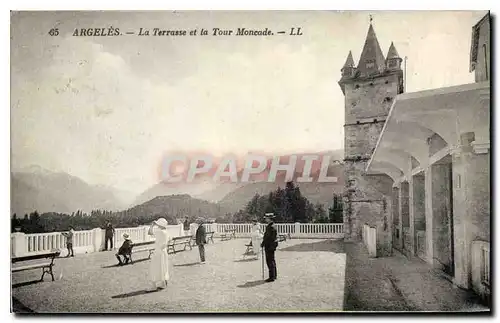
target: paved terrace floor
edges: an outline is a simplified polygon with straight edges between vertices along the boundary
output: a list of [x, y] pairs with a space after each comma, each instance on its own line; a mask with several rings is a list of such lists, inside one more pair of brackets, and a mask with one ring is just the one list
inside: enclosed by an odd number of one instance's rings
[[171, 280], [166, 290], [147, 294], [149, 261], [135, 257], [137, 262], [132, 265], [118, 267], [112, 252], [102, 252], [57, 260], [57, 277], [63, 270], [63, 278], [54, 282], [49, 279], [40, 283], [28, 283], [39, 278], [40, 270], [13, 274], [13, 304], [15, 311], [56, 312], [201, 312], [323, 311], [489, 311], [472, 292], [461, 290], [417, 258], [409, 259], [397, 253], [392, 257], [371, 259], [361, 243], [346, 243], [336, 240], [291, 240], [281, 243], [276, 255], [278, 267], [278, 280], [272, 283], [265, 283], [262, 279], [260, 260], [241, 260], [248, 239], [239, 239], [221, 242], [217, 238], [215, 243], [206, 246], [207, 264], [199, 264], [198, 250], [180, 252], [170, 256]]
[[262, 261], [253, 259], [241, 260], [249, 239], [237, 239], [228, 241], [216, 241], [206, 247], [207, 264], [199, 264], [198, 248], [174, 254], [170, 256], [171, 278], [167, 289], [152, 293], [145, 293], [149, 285], [148, 277], [150, 260], [138, 260], [147, 256], [147, 252], [134, 256], [136, 263], [118, 268], [113, 252], [94, 253], [56, 260], [56, 277], [63, 273], [62, 278], [52, 282], [50, 277], [39, 283], [29, 283], [40, 278], [41, 269], [12, 274], [13, 292], [17, 309], [24, 307], [36, 312], [66, 312], [75, 313], [94, 312], [199, 312], [308, 311], [342, 311], [344, 304], [344, 287], [346, 258], [342, 241], [326, 240], [290, 240], [281, 243], [276, 255], [278, 267], [278, 280], [272, 283], [265, 283], [262, 279]]

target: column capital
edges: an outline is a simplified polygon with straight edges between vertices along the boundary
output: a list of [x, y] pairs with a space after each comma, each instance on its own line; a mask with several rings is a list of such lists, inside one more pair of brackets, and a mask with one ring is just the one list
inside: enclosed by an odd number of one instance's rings
[[484, 103], [489, 103], [490, 101], [491, 96], [490, 93], [490, 88], [486, 88], [481, 90], [480, 91], [479, 93], [480, 101]]
[[485, 142], [479, 142], [475, 141], [471, 143], [474, 153], [479, 154], [487, 154], [489, 151], [490, 147], [490, 143], [489, 141]]

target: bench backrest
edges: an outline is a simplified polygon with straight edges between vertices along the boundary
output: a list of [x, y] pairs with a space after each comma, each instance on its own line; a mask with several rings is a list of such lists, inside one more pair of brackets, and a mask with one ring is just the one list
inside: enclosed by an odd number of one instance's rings
[[141, 242], [133, 243], [131, 246], [132, 248], [135, 247], [147, 245], [153, 244], [156, 242], [154, 241], [144, 241], [146, 242]]
[[175, 237], [171, 238], [171, 241], [188, 240], [191, 240], [192, 238], [192, 236], [183, 236], [179, 237]]
[[12, 263], [20, 262], [25, 261], [41, 259], [52, 258], [58, 257], [60, 255], [60, 251], [58, 250], [54, 251], [45, 253], [39, 253], [31, 255], [11, 258]]

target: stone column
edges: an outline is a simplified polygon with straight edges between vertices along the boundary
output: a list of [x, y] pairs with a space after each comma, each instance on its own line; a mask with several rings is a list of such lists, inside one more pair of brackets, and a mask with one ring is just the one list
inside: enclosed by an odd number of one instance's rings
[[[410, 226], [411, 220], [410, 222], [409, 205], [409, 184], [406, 180], [400, 184], [400, 209], [401, 229], [403, 252], [407, 255], [411, 250], [411, 236], [406, 237], [410, 232]], [[407, 234], [404, 233], [407, 232]]]
[[470, 143], [474, 141], [474, 135], [470, 133], [466, 133], [461, 135], [461, 147], [453, 151], [453, 173], [454, 187], [453, 198], [455, 254], [455, 280], [456, 284], [464, 288], [470, 288], [472, 279], [471, 274], [471, 245], [474, 240], [483, 239], [489, 241], [490, 237], [490, 177], [489, 152], [484, 149], [474, 151]]
[[[413, 206], [414, 228], [414, 240], [412, 240], [414, 244], [414, 252], [418, 255], [420, 245], [418, 243], [419, 237], [419, 232], [426, 230], [425, 215], [425, 177], [422, 173], [412, 176], [413, 198], [412, 204]], [[424, 257], [425, 253], [425, 241], [419, 241], [424, 244], [424, 246], [421, 251], [420, 257]]]
[[425, 171], [425, 223], [426, 239], [426, 243], [425, 258], [426, 262], [432, 265], [434, 256], [433, 251], [434, 246], [433, 237], [433, 207], [432, 203], [433, 199], [432, 180], [432, 167], [428, 167]]
[[392, 192], [391, 202], [392, 216], [392, 222], [393, 242], [393, 246], [397, 249], [401, 249], [402, 244], [401, 227], [400, 206], [399, 199], [400, 195], [400, 191], [399, 187], [393, 187]]
[[445, 270], [453, 264], [453, 247], [454, 239], [452, 239], [453, 233], [453, 220], [452, 216], [454, 208], [452, 204], [452, 191], [450, 175], [451, 163], [437, 163], [430, 166], [431, 193], [432, 223], [432, 263], [434, 267], [441, 270]]

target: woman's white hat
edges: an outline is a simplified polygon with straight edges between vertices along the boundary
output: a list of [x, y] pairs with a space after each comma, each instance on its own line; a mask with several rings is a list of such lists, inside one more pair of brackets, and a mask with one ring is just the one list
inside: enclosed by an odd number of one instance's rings
[[168, 224], [168, 221], [164, 218], [160, 218], [154, 222], [159, 226], [160, 226], [166, 229]]
[[126, 233], [124, 233], [123, 236], [125, 239], [129, 238], [129, 235]]

